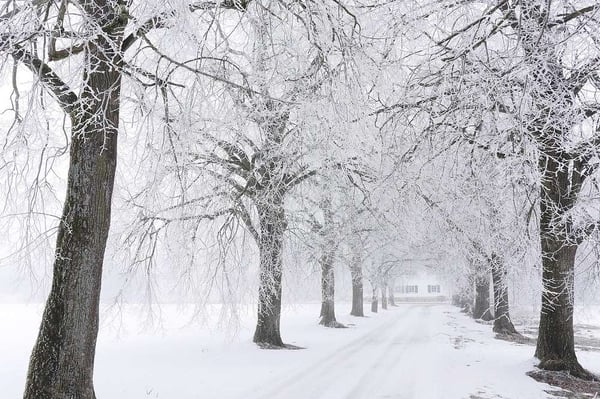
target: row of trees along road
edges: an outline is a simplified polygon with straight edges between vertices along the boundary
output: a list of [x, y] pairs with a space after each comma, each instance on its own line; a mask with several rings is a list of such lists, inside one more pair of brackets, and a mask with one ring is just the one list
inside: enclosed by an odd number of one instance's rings
[[[63, 207], [57, 228], [39, 236], [56, 239], [52, 283], [29, 368], [24, 398], [95, 398], [92, 380], [104, 255], [109, 237], [118, 158], [125, 167], [114, 198], [128, 223], [120, 235], [130, 270], [144, 264], [149, 274], [160, 253], [174, 253], [190, 267], [185, 272], [212, 275], [196, 289], [209, 289], [220, 278], [233, 287], [231, 265], [241, 257], [257, 266], [258, 310], [254, 342], [266, 348], [285, 348], [280, 331], [285, 244], [297, 236], [313, 251], [322, 276], [321, 324], [338, 328], [334, 310], [334, 261], [342, 259], [349, 267], [353, 283], [353, 315], [362, 316], [363, 273], [386, 302], [390, 282], [416, 249], [437, 259], [456, 242], [466, 243], [459, 255], [473, 264], [460, 272], [479, 282], [494, 277], [496, 331], [514, 333], [508, 309], [507, 275], [525, 254], [539, 251], [544, 284], [537, 353], [541, 368], [566, 370], [581, 378], [596, 378], [579, 365], [574, 351], [573, 320], [574, 269], [578, 245], [597, 231], [593, 205], [585, 198], [596, 192], [598, 135], [596, 91], [598, 83], [597, 4], [528, 0], [408, 2], [245, 0], [202, 1], [68, 0], [7, 1], [0, 9], [0, 50], [4, 82], [12, 86], [9, 109], [14, 118], [8, 125], [2, 157], [6, 188], [5, 215], [50, 223], [51, 199], [60, 188], [60, 161], [66, 154], [57, 143], [66, 135], [68, 170]], [[135, 137], [122, 145], [124, 156], [117, 156], [117, 137]], [[216, 248], [216, 266], [203, 265], [210, 251]], [[485, 223], [475, 225], [457, 214], [464, 211]], [[440, 228], [448, 230], [449, 237], [427, 237]], [[28, 189], [28, 202], [13, 196]], [[536, 235], [540, 246], [522, 237]], [[35, 229], [18, 231], [29, 239]], [[63, 113], [62, 130], [54, 123]]]
[[539, 237], [543, 290], [536, 354], [542, 369], [569, 371], [573, 375], [584, 378], [596, 378], [580, 366], [574, 351], [573, 323], [574, 270], [577, 248], [589, 235], [596, 232], [596, 218], [585, 205], [587, 194], [594, 192], [598, 159], [597, 103], [595, 99], [598, 81], [597, 4], [590, 2], [564, 3], [529, 0], [517, 1], [504, 0], [485, 4], [446, 4], [459, 18], [446, 18], [447, 10], [430, 19], [433, 26], [441, 29], [428, 35], [434, 45], [430, 53], [434, 69], [429, 65], [418, 79], [424, 93], [419, 106], [427, 108], [432, 123], [439, 132], [453, 133], [452, 146], [467, 144], [501, 159], [518, 158], [539, 192], [535, 199], [537, 224], [536, 233]]

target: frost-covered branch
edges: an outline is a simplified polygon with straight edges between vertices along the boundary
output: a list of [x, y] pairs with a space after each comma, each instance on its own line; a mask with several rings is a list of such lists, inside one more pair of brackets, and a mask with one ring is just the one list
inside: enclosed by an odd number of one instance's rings
[[48, 65], [28, 51], [17, 46], [12, 49], [11, 53], [15, 60], [26, 66], [34, 75], [38, 77], [44, 86], [46, 86], [56, 99], [58, 103], [65, 112], [70, 115], [74, 115], [78, 108], [78, 97], [70, 88]]

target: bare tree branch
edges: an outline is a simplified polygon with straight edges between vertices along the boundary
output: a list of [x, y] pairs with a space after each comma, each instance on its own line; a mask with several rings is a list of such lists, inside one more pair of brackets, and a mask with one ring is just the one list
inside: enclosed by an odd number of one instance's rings
[[29, 52], [19, 47], [15, 47], [11, 53], [15, 60], [24, 64], [33, 74], [37, 76], [40, 80], [51, 92], [61, 107], [67, 114], [72, 115], [76, 112], [79, 98], [62, 79], [46, 64], [41, 60], [33, 55]]

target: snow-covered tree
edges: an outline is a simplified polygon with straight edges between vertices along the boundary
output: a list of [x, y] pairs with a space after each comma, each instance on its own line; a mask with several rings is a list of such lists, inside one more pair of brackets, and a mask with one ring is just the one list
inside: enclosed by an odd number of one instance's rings
[[[512, 157], [521, 157], [523, 162], [537, 167], [531, 173], [537, 180], [539, 210], [537, 214], [543, 276], [542, 306], [536, 354], [543, 369], [567, 370], [577, 377], [592, 378], [579, 364], [575, 355], [573, 335], [573, 308], [574, 268], [578, 246], [595, 228], [595, 218], [588, 213], [587, 192], [592, 188], [597, 168], [597, 88], [598, 50], [594, 33], [598, 27], [593, 15], [597, 10], [597, 4], [586, 2], [504, 1], [487, 4], [473, 2], [456, 6], [444, 4], [438, 18], [429, 19], [438, 29], [431, 37], [437, 50], [439, 70], [429, 78], [438, 88], [436, 99], [437, 126], [445, 126], [447, 131], [454, 129], [458, 140], [466, 138], [476, 147]], [[465, 21], [445, 20], [439, 17], [448, 14], [448, 5]]]
[[[242, 16], [233, 23], [225, 16], [216, 20], [221, 35], [215, 39], [220, 43], [213, 51], [214, 57], [225, 61], [216, 65], [213, 73], [221, 77], [223, 85], [211, 87], [214, 91], [207, 93], [197, 84], [197, 92], [186, 91], [187, 97], [174, 97], [169, 128], [173, 131], [172, 142], [154, 142], [158, 152], [173, 152], [173, 162], [158, 179], [152, 179], [131, 199], [140, 204], [140, 213], [133, 230], [140, 233], [131, 240], [143, 249], [141, 259], [150, 259], [143, 254], [153, 251], [160, 232], [163, 242], [169, 242], [168, 228], [175, 225], [195, 231], [202, 222], [212, 222], [218, 231], [231, 231], [227, 244], [248, 233], [258, 246], [258, 317], [254, 341], [264, 347], [283, 347], [280, 328], [284, 244], [290, 218], [289, 211], [302, 196], [302, 185], [320, 173], [332, 169], [352, 169], [353, 159], [343, 151], [351, 146], [345, 144], [339, 149], [348, 111], [336, 97], [347, 92], [354, 78], [344, 54], [352, 52], [352, 33], [355, 27], [348, 10], [333, 2], [320, 4], [268, 1], [257, 1], [247, 5]], [[225, 227], [243, 225], [243, 230]], [[172, 69], [179, 69], [181, 65], [173, 64]], [[162, 184], [171, 188], [162, 191]]]

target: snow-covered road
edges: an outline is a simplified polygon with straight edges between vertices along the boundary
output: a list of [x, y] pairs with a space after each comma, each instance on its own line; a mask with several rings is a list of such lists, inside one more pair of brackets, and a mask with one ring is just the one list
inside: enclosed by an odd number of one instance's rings
[[490, 325], [478, 324], [459, 312], [456, 308], [443, 304], [403, 304], [374, 317], [386, 317], [385, 321], [374, 326], [367, 332], [341, 345], [333, 344], [330, 350], [324, 350], [322, 356], [274, 376], [251, 394], [239, 397], [265, 399], [375, 399], [379, 398], [412, 399], [489, 399], [498, 398], [530, 399], [555, 397], [547, 394], [548, 386], [535, 382], [524, 374], [533, 368], [533, 347], [514, 344], [494, 339]]
[[[351, 307], [346, 303], [337, 304], [338, 320], [348, 325], [347, 329], [328, 329], [317, 324], [319, 303], [288, 306], [282, 316], [282, 331], [285, 342], [307, 348], [302, 350], [260, 350], [251, 341], [254, 322], [254, 307], [249, 306], [238, 324], [221, 325], [217, 321], [218, 309], [209, 310], [207, 323], [189, 323], [189, 316], [194, 309], [173, 305], [161, 305], [161, 328], [150, 328], [144, 324], [144, 312], [134, 305], [127, 305], [117, 315], [106, 310], [98, 343], [95, 373], [95, 385], [97, 398], [124, 399], [381, 399], [529, 399], [548, 398], [547, 387], [524, 375], [535, 365], [532, 346], [519, 345], [494, 339], [490, 325], [477, 323], [448, 304], [403, 304], [364, 318], [351, 317], [343, 312]], [[41, 314], [41, 305], [0, 305], [0, 341], [7, 344], [0, 347], [0, 388], [3, 398], [16, 398], [22, 395], [28, 358]], [[593, 372], [600, 372], [600, 352], [580, 352], [580, 361]], [[223, 334], [237, 327], [237, 335]]]
[[439, 397], [440, 387], [431, 380], [435, 375], [436, 365], [440, 360], [437, 353], [431, 350], [434, 336], [442, 334], [443, 319], [436, 317], [435, 305], [406, 305], [394, 309], [391, 319], [340, 348], [332, 354], [320, 359], [316, 363], [307, 365], [300, 370], [293, 373], [258, 395], [261, 399], [274, 399], [285, 398], [289, 399], [324, 398], [330, 399], [389, 398], [426, 398]]

